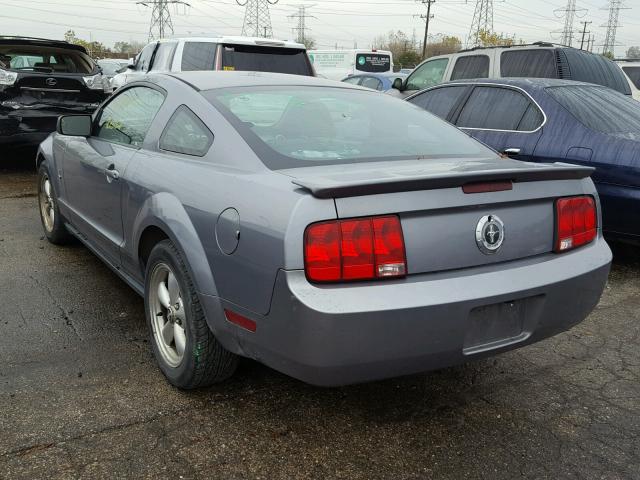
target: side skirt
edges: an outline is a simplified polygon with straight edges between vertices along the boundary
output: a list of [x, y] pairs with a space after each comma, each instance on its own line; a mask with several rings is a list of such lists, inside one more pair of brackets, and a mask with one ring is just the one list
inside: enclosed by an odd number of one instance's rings
[[126, 273], [118, 266], [114, 265], [110, 262], [90, 243], [86, 237], [69, 223], [65, 223], [65, 226], [72, 235], [73, 235], [91, 251], [95, 255], [117, 275], [131, 287], [136, 293], [142, 297], [144, 297], [144, 285], [136, 280], [131, 276]]

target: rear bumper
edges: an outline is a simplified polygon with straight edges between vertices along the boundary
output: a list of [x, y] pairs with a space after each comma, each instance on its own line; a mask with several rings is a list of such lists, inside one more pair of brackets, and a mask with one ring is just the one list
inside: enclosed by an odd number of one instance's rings
[[0, 109], [0, 145], [20, 147], [25, 146], [37, 146], [51, 133], [55, 131], [58, 117], [63, 114], [84, 113], [91, 113], [96, 108], [88, 104], [86, 108], [68, 109], [18, 109], [14, 110]]
[[530, 344], [568, 329], [585, 318], [597, 304], [606, 282], [611, 262], [611, 251], [603, 239], [599, 238], [589, 246], [564, 255], [547, 254], [523, 260], [478, 268], [412, 276], [399, 281], [320, 287], [308, 283], [303, 271], [281, 271], [277, 276], [270, 315], [259, 318], [230, 305], [224, 306], [257, 320], [257, 329], [254, 334], [234, 327], [241, 352], [291, 376], [312, 384], [334, 386], [410, 374], [445, 367]]

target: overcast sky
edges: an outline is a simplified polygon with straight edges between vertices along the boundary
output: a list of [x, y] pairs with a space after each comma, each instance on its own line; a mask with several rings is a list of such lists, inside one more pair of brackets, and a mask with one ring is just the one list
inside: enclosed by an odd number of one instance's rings
[[[0, 35], [26, 35], [51, 38], [62, 38], [66, 30], [73, 29], [80, 38], [97, 40], [109, 46], [120, 40], [147, 40], [151, 9], [136, 4], [135, 0], [0, 0]], [[353, 48], [355, 42], [359, 48], [370, 47], [373, 38], [392, 30], [401, 30], [411, 36], [414, 31], [419, 39], [423, 33], [424, 22], [418, 15], [426, 13], [426, 6], [415, 0], [282, 0], [270, 7], [274, 34], [278, 38], [293, 38], [296, 19], [290, 17], [300, 4], [314, 5], [307, 12], [315, 18], [307, 18], [308, 34], [316, 39], [319, 48], [333, 48], [336, 44], [340, 47]], [[494, 0], [494, 30], [528, 41], [559, 41], [559, 31], [563, 26], [562, 12], [553, 12], [567, 4], [561, 0]], [[240, 35], [245, 10], [233, 0], [185, 0], [192, 6], [172, 8], [175, 36], [214, 34]], [[433, 17], [429, 33], [455, 35], [465, 41], [473, 15], [476, 0], [438, 0], [432, 6]], [[604, 39], [608, 14], [606, 1], [594, 0], [577, 0], [577, 9], [585, 9], [576, 13], [575, 30], [581, 30], [581, 21], [592, 21], [588, 28], [595, 36], [595, 44], [598, 51]], [[640, 45], [640, 1], [627, 0], [627, 6], [635, 8], [621, 11], [615, 54], [622, 57], [630, 45]], [[579, 47], [580, 35], [576, 32], [576, 41]]]

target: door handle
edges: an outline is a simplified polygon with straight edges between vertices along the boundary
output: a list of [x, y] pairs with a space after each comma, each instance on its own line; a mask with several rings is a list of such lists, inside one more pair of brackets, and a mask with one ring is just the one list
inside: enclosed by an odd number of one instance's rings
[[105, 171], [106, 177], [107, 175], [107, 180], [110, 184], [112, 180], [118, 180], [120, 177], [120, 173], [115, 168], [115, 164], [110, 164]]
[[519, 148], [507, 148], [502, 152], [505, 156], [510, 157], [514, 157], [520, 155], [521, 151], [521, 149]]

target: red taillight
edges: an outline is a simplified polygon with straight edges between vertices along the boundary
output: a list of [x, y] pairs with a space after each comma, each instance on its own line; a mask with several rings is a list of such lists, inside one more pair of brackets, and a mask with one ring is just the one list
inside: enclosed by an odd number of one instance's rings
[[319, 282], [372, 279], [382, 277], [398, 277], [406, 275], [406, 260], [403, 236], [400, 221], [397, 216], [385, 216], [383, 217], [363, 218], [322, 222], [308, 226], [305, 233], [304, 252], [306, 274], [309, 280]]
[[579, 196], [575, 197], [561, 198], [556, 201], [556, 239], [554, 251], [558, 252], [563, 252], [591, 242], [597, 236], [597, 213], [594, 199], [590, 196]]

